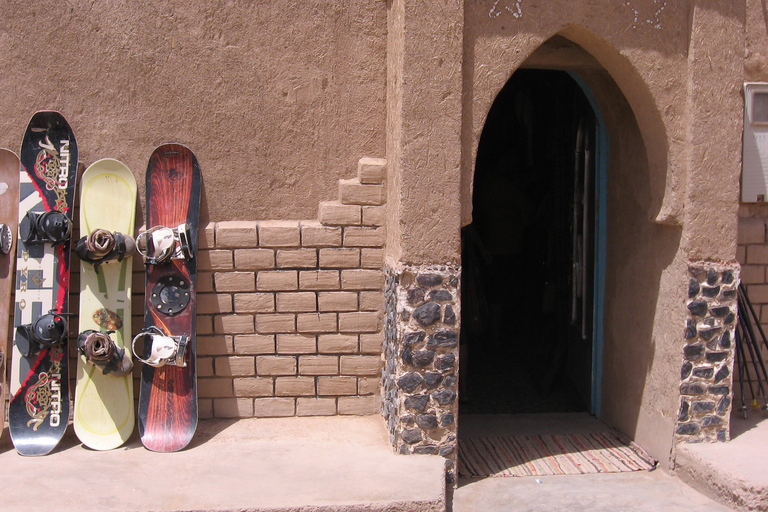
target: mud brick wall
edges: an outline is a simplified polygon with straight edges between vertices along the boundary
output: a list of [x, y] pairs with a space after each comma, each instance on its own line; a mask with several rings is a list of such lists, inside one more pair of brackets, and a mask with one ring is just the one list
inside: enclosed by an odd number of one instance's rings
[[[768, 218], [761, 216], [760, 217], [740, 218], [739, 223], [737, 260], [741, 263], [741, 280], [759, 317], [763, 331], [768, 333]], [[764, 361], [768, 361], [768, 348], [760, 342]], [[749, 366], [750, 374], [743, 377], [756, 381], [752, 366]], [[737, 382], [738, 370], [733, 381]], [[751, 397], [747, 392], [747, 399], [751, 401]], [[751, 362], [748, 353], [745, 357]], [[760, 335], [755, 326], [756, 334]]]
[[[374, 414], [381, 409], [380, 387], [382, 367], [383, 269], [385, 177], [385, 160], [364, 158], [359, 161], [357, 178], [339, 181], [339, 199], [320, 203], [317, 219], [302, 221], [226, 221], [200, 226], [197, 310], [198, 393], [201, 418], [259, 417]], [[143, 304], [143, 265], [137, 257], [134, 278], [134, 330], [139, 331]]]

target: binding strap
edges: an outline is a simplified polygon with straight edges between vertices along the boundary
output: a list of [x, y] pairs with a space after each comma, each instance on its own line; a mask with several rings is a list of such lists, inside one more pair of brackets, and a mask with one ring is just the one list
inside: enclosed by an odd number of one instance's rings
[[56, 210], [49, 210], [51, 211], [39, 212], [28, 211], [19, 224], [19, 235], [25, 245], [38, 244], [49, 242], [54, 245], [58, 245], [70, 241], [72, 226], [70, 219], [63, 213]]
[[102, 229], [96, 229], [89, 236], [80, 238], [75, 245], [75, 251], [82, 260], [92, 264], [96, 273], [98, 274], [98, 267], [102, 264], [116, 259], [120, 263], [126, 255], [129, 256], [135, 251], [136, 245], [132, 237], [118, 232], [112, 232]]
[[64, 315], [55, 312], [55, 310], [51, 310], [48, 314], [38, 317], [33, 323], [21, 325], [17, 327], [17, 335], [15, 341], [16, 345], [20, 352], [25, 357], [29, 357], [37, 353], [44, 348], [49, 348], [56, 344], [60, 344], [66, 339], [68, 330], [67, 322]]
[[77, 339], [77, 347], [79, 352], [92, 364], [102, 369], [103, 375], [111, 374], [117, 377], [126, 375], [131, 372], [133, 368], [133, 364], [131, 356], [124, 348], [118, 348], [110, 336], [116, 331], [99, 332], [91, 329], [81, 332]]
[[[164, 331], [154, 325], [143, 329], [141, 333], [134, 337], [132, 343], [132, 351], [136, 358], [148, 365], [155, 367], [160, 367], [166, 364], [182, 367], [186, 366], [184, 358], [189, 339], [189, 335], [173, 336], [167, 335]], [[140, 342], [140, 350], [142, 354], [149, 354], [145, 359], [137, 350], [137, 341]]]
[[192, 249], [190, 244], [189, 231], [189, 226], [185, 223], [175, 228], [170, 228], [163, 226], [156, 226], [139, 234], [136, 239], [136, 247], [138, 252], [143, 256], [145, 264], [158, 265], [166, 263], [172, 259], [184, 259], [188, 261], [192, 259]]

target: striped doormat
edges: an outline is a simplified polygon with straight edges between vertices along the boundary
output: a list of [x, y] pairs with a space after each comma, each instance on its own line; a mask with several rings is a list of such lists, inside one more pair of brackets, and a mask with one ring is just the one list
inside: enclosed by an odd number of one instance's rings
[[635, 444], [617, 432], [610, 431], [590, 434], [551, 435], [465, 438], [459, 440], [458, 466], [460, 477], [506, 477], [628, 472], [655, 469], [657, 462]]

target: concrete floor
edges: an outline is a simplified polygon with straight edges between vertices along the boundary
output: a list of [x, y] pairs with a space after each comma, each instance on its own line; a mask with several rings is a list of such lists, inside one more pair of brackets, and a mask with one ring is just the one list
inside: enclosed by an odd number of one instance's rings
[[[28, 511], [44, 503], [60, 512], [171, 512], [180, 511], [213, 512], [317, 512], [386, 511], [425, 512], [450, 510], [454, 512], [563, 511], [694, 511], [763, 510], [767, 508], [745, 508], [746, 496], [755, 496], [767, 474], [768, 421], [734, 424], [735, 440], [728, 444], [685, 445], [677, 472], [698, 489], [660, 470], [634, 473], [514, 478], [461, 479], [457, 490], [446, 493], [443, 475], [443, 459], [436, 456], [396, 456], [392, 452], [381, 416], [347, 417], [217, 420], [201, 421], [193, 444], [183, 452], [162, 454], [145, 451], [136, 435], [123, 447], [103, 453], [83, 448], [70, 429], [59, 447], [49, 456], [29, 458], [16, 455], [6, 429], [0, 441], [0, 476], [2, 480], [1, 511]], [[607, 428], [585, 413], [564, 415], [466, 416], [460, 418], [460, 436], [506, 434], [588, 432]], [[737, 489], [742, 502], [726, 506], [713, 501], [715, 487], [703, 475], [722, 475], [739, 458], [747, 463], [737, 475], [745, 479], [740, 488], [730, 481], [729, 490]]]
[[[687, 485], [679, 479], [658, 469], [651, 472], [511, 478], [462, 479], [452, 498], [453, 512], [518, 512], [572, 512], [579, 511], [602, 512], [659, 510], [666, 512], [683, 512], [698, 511], [727, 512], [732, 510]], [[609, 428], [585, 412], [561, 414], [499, 415], [460, 416], [459, 437], [515, 435], [586, 433], [605, 431]]]
[[218, 511], [258, 512], [307, 511], [379, 511], [436, 512], [445, 510], [444, 460], [436, 456], [396, 456], [391, 449], [381, 416], [337, 417], [316, 418], [248, 419], [239, 421], [213, 420], [201, 421], [195, 438], [190, 447], [178, 453], [154, 453], [144, 449], [136, 435], [125, 446], [115, 450], [100, 452], [85, 448], [77, 440], [71, 427], [59, 447], [46, 457], [20, 457], [13, 448], [6, 429], [0, 441], [0, 509], [4, 512], [49, 509], [59, 512], [125, 512]]

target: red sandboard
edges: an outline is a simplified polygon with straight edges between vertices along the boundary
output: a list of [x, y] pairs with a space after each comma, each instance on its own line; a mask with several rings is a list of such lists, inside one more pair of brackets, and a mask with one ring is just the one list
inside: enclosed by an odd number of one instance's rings
[[[197, 403], [195, 334], [195, 295], [197, 264], [198, 223], [201, 183], [199, 166], [193, 153], [186, 147], [176, 144], [166, 144], [157, 148], [150, 157], [146, 177], [146, 224], [148, 231], [155, 227], [162, 226], [176, 230], [179, 226], [186, 225], [188, 241], [187, 258], [180, 252], [180, 240], [176, 240], [175, 256], [163, 263], [146, 262], [145, 312], [145, 329], [159, 328], [166, 336], [187, 337], [182, 366], [168, 362], [162, 366], [142, 365], [138, 414], [141, 441], [150, 451], [169, 452], [181, 450], [190, 442], [196, 429], [198, 412]], [[151, 359], [151, 344], [145, 341], [142, 346], [134, 344], [135, 355], [144, 362]]]

